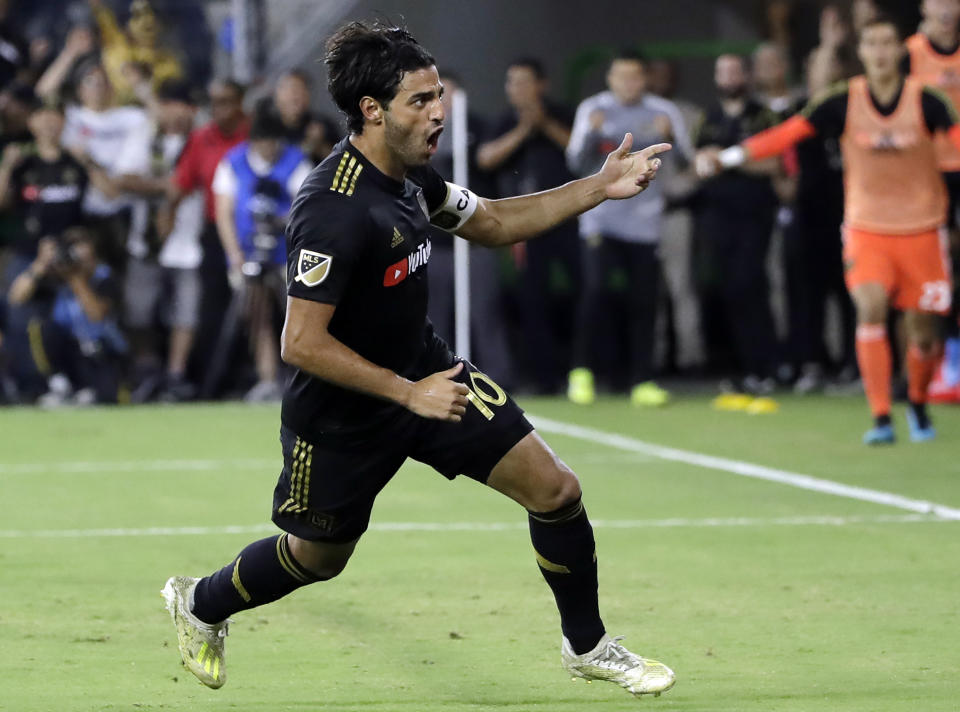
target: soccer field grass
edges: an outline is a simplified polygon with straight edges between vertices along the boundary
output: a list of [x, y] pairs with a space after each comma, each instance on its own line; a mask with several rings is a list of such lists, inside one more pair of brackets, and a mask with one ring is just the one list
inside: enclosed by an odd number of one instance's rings
[[[636, 411], [621, 400], [604, 400], [587, 410], [547, 398], [522, 401], [529, 414], [541, 417], [543, 436], [581, 477], [598, 544], [602, 609], [608, 630], [636, 652], [661, 659], [677, 671], [677, 687], [658, 699], [637, 700], [613, 685], [572, 683], [560, 668], [558, 619], [550, 592], [538, 574], [520, 508], [463, 477], [452, 483], [415, 462], [407, 465], [378, 499], [371, 527], [341, 578], [300, 590], [275, 604], [237, 615], [227, 642], [229, 681], [221, 691], [207, 690], [180, 667], [175, 634], [158, 592], [170, 574], [205, 574], [227, 563], [250, 540], [268, 535], [271, 497], [279, 467], [278, 408], [223, 405], [49, 412], [13, 408], [0, 412], [0, 710], [68, 712], [84, 710], [368, 710], [380, 712], [661, 709], [712, 712], [951, 710], [960, 709], [960, 522], [907, 509], [915, 502], [937, 503], [948, 516], [960, 508], [960, 410], [934, 409], [941, 438], [921, 446], [908, 443], [901, 416], [899, 445], [871, 451], [858, 442], [867, 419], [862, 399], [785, 398], [777, 415], [755, 416], [711, 411], [707, 399], [690, 397], [659, 412]], [[807, 476], [901, 496], [892, 506], [800, 487], [736, 474], [753, 471], [745, 463], [766, 466], [761, 475]], [[598, 442], [592, 430], [558, 435], [559, 422], [627, 436]]]

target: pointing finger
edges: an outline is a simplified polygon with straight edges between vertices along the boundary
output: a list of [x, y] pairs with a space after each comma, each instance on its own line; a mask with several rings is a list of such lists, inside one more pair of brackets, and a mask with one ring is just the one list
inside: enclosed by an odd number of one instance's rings
[[624, 136], [623, 140], [619, 147], [616, 150], [616, 154], [621, 157], [624, 157], [628, 155], [632, 146], [633, 142], [633, 138], [631, 133], [627, 132]]
[[646, 147], [638, 152], [639, 157], [645, 160], [648, 160], [657, 155], [663, 153], [672, 149], [672, 145], [669, 143], [658, 143]]

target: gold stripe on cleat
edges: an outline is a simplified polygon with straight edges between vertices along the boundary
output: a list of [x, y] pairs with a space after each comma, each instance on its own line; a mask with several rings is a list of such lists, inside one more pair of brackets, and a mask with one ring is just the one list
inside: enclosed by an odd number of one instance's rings
[[219, 658], [215, 658], [213, 666], [213, 673], [212, 675], [215, 680], [219, 680], [220, 664]]
[[201, 647], [198, 654], [196, 659], [199, 664], [203, 665], [206, 654], [209, 648], [208, 643], [204, 642]]

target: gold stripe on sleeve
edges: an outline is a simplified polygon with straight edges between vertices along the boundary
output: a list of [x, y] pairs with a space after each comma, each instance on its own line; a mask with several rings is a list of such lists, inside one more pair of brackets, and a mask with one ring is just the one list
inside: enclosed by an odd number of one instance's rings
[[332, 191], [336, 191], [344, 168], [350, 158], [349, 153], [345, 151], [338, 165], [333, 182], [332, 182], [330, 190]]

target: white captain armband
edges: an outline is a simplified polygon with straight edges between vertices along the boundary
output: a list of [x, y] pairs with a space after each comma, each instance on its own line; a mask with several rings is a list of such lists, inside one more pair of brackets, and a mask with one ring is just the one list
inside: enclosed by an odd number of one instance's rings
[[443, 204], [431, 213], [429, 217], [431, 224], [447, 232], [453, 233], [469, 220], [474, 213], [479, 203], [477, 196], [466, 188], [447, 182], [446, 186], [447, 190], [446, 198]]

